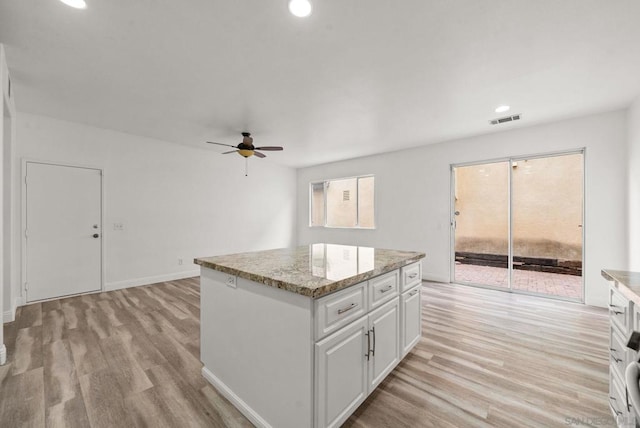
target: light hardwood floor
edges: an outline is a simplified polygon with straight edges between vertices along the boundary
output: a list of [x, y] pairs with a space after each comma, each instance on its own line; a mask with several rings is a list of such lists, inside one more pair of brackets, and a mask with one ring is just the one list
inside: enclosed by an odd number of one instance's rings
[[[608, 370], [608, 320], [606, 310], [579, 305], [466, 287], [427, 283], [423, 284], [423, 339], [347, 422], [347, 427], [394, 427], [569, 426], [572, 421], [611, 423], [607, 400]], [[0, 368], [0, 426], [111, 427], [185, 427], [189, 426], [234, 427], [251, 426], [237, 410], [201, 378], [199, 355], [199, 280], [194, 278], [19, 307], [16, 321], [5, 325], [5, 342], [9, 354], [8, 363]]]

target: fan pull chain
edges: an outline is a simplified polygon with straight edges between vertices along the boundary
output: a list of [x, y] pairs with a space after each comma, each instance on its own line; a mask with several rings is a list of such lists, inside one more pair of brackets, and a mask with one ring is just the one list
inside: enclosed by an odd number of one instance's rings
[[248, 176], [248, 158], [245, 158], [245, 176]]

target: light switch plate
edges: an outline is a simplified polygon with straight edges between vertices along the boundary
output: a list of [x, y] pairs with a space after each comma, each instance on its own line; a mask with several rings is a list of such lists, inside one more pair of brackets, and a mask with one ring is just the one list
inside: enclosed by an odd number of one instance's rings
[[225, 281], [227, 285], [228, 286], [235, 289], [237, 287], [236, 278], [235, 276], [229, 275], [228, 277], [227, 275], [226, 281]]

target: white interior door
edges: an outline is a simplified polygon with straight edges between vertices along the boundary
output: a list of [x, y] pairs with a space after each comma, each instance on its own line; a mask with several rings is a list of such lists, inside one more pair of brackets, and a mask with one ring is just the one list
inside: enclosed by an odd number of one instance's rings
[[101, 171], [96, 169], [27, 162], [26, 167], [26, 298], [27, 302], [100, 290], [102, 279], [102, 242]]

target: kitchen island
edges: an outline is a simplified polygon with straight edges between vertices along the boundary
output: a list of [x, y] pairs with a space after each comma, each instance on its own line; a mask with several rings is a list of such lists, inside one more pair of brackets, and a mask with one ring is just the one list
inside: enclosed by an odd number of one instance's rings
[[201, 355], [203, 376], [234, 404], [254, 425], [264, 427], [333, 427], [342, 424], [418, 342], [421, 334], [420, 295], [422, 253], [328, 244], [314, 244], [300, 247], [195, 259], [201, 268]]
[[608, 298], [610, 321], [610, 337], [609, 350], [610, 354], [609, 367], [609, 406], [618, 426], [632, 427], [636, 426], [635, 422], [638, 410], [632, 405], [626, 379], [626, 372], [627, 366], [634, 362], [638, 361], [638, 353], [626, 346], [633, 331], [640, 331], [640, 272], [636, 272], [608, 269], [602, 269], [601, 274], [609, 283]]

